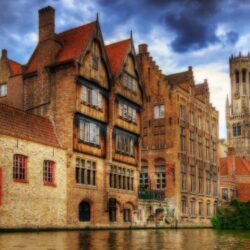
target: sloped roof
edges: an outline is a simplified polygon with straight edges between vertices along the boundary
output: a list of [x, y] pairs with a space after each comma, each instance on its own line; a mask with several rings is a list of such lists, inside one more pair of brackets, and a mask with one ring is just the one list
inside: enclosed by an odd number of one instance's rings
[[113, 75], [117, 74], [120, 70], [121, 69], [124, 58], [126, 55], [127, 50], [130, 43], [131, 43], [131, 39], [128, 39], [114, 43], [105, 46], [110, 64], [111, 70]]
[[[61, 49], [58, 54], [56, 59], [56, 63], [61, 63], [75, 58], [81, 55], [81, 52], [85, 49], [87, 45], [92, 32], [96, 26], [97, 24], [96, 20], [93, 22], [89, 23], [63, 32], [56, 35], [56, 38], [60, 41], [62, 45]], [[39, 45], [38, 43], [37, 47], [34, 52], [28, 63], [26, 73], [30, 73], [36, 71], [39, 58], [38, 57], [38, 49]]]
[[190, 81], [191, 79], [192, 81], [192, 74], [191, 76], [190, 71], [184, 71], [186, 72], [182, 72], [169, 75], [166, 75], [166, 78], [171, 85], [176, 85], [186, 83]]
[[49, 119], [35, 115], [27, 113], [21, 110], [0, 103], [0, 134], [6, 135], [30, 141], [55, 147], [60, 147], [55, 133], [52, 125]]
[[250, 183], [238, 183], [236, 184], [237, 194], [237, 198], [242, 201], [249, 201], [250, 199]]
[[250, 175], [250, 161], [247, 160], [241, 157], [237, 156], [236, 155], [233, 159], [228, 157], [222, 158], [220, 160], [220, 175], [227, 176], [229, 172], [229, 168], [231, 168], [234, 166], [230, 165], [234, 163], [231, 161], [236, 161], [234, 162], [235, 166], [235, 175]]
[[22, 74], [22, 65], [10, 59], [8, 59], [8, 63], [10, 70], [11, 76], [13, 76], [17, 75]]
[[196, 84], [195, 87], [195, 95], [202, 95], [206, 93], [208, 85], [207, 87], [207, 83], [202, 83], [200, 84]]

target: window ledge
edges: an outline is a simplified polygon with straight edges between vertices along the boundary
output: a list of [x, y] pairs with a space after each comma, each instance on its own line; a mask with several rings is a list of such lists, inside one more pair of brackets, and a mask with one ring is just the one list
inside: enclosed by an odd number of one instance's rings
[[28, 183], [30, 182], [26, 179], [14, 179], [14, 182], [21, 183]]
[[79, 143], [83, 144], [94, 147], [99, 148], [101, 148], [101, 146], [97, 144], [92, 143], [83, 141], [84, 140], [79, 140]]
[[132, 194], [135, 193], [135, 190], [122, 189], [118, 188], [110, 187], [109, 188], [110, 191], [119, 192]]
[[77, 188], [84, 189], [88, 189], [97, 190], [97, 186], [93, 185], [87, 184], [76, 183], [75, 186]]
[[55, 187], [53, 188], [57, 187], [56, 183], [44, 182], [44, 184], [43, 182], [44, 186], [53, 187]]
[[116, 150], [115, 153], [127, 156], [133, 158], [135, 158], [135, 155], [132, 155], [119, 151]]
[[137, 125], [137, 123], [136, 122], [129, 119], [124, 118], [124, 117], [119, 115], [119, 117], [120, 119], [132, 124]]
[[103, 112], [103, 108], [98, 107], [90, 104], [84, 101], [81, 101], [81, 105], [82, 104], [89, 107], [99, 111], [102, 112]]

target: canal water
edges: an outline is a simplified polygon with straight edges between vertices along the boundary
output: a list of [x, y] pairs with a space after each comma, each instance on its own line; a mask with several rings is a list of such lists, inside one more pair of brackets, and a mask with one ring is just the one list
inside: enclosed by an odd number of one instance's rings
[[80, 250], [105, 250], [109, 249], [114, 250], [149, 250], [154, 249], [158, 250], [169, 249], [185, 249], [189, 250], [224, 249], [222, 250], [250, 249], [250, 231], [232, 232], [220, 232], [210, 229], [189, 229], [167, 230], [160, 229], [162, 230], [131, 230], [97, 231], [78, 231], [56, 232], [24, 233], [4, 233], [0, 234], [0, 249], [3, 250]]

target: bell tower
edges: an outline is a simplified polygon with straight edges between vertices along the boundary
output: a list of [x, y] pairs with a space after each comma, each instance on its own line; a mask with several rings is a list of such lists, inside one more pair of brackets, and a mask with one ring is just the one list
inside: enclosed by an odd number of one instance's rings
[[229, 59], [230, 72], [231, 86], [231, 94], [230, 103], [227, 97], [226, 108], [227, 133], [229, 146], [235, 148], [236, 155], [244, 156], [250, 159], [250, 107], [250, 54], [243, 56], [240, 52], [238, 56], [231, 56]]

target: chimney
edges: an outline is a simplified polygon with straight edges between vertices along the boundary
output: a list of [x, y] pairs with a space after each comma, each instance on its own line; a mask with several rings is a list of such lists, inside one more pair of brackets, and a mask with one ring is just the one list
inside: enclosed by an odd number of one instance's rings
[[228, 147], [228, 156], [232, 156], [235, 155], [235, 149], [232, 147]]
[[146, 44], [141, 44], [137, 47], [139, 47], [139, 54], [146, 53], [148, 53], [148, 45]]
[[192, 66], [188, 66], [188, 71], [192, 72]]
[[2, 60], [7, 60], [7, 50], [6, 49], [2, 49], [1, 61]]
[[49, 39], [50, 39], [53, 37], [55, 30], [55, 9], [50, 6], [48, 6], [39, 10], [39, 42]]

